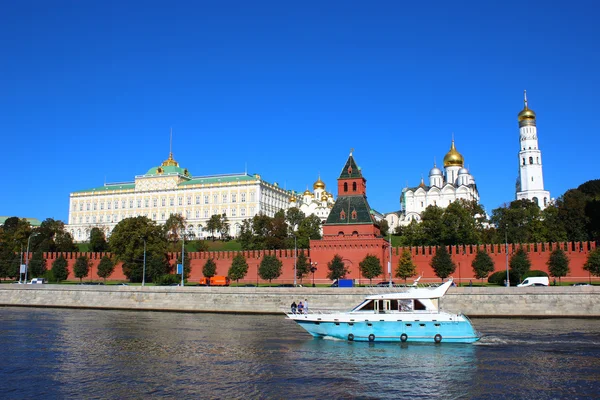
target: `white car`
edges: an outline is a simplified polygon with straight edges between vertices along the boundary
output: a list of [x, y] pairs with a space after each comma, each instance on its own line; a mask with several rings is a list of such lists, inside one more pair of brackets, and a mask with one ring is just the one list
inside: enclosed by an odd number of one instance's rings
[[29, 282], [26, 284], [43, 284], [47, 283], [45, 278], [34, 278]]

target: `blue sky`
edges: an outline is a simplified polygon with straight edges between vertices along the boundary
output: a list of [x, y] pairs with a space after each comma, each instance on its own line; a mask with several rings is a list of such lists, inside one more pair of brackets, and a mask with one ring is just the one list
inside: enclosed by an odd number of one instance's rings
[[593, 2], [572, 1], [549, 7], [546, 1], [449, 2], [351, 1], [265, 2], [257, 1], [32, 1], [4, 2], [0, 16], [0, 122], [4, 167], [0, 215], [67, 220], [69, 192], [130, 180], [169, 157], [169, 129], [173, 127], [173, 157], [195, 176], [239, 172], [260, 173], [264, 179], [302, 192], [320, 176], [335, 193], [336, 180], [351, 148], [366, 178], [370, 205], [382, 213], [397, 210], [403, 186], [417, 186], [432, 166], [434, 157], [440, 165], [454, 135], [457, 147], [476, 180], [483, 204], [488, 211], [514, 199], [518, 165], [518, 112], [523, 108], [523, 90], [527, 88], [530, 106], [536, 113], [546, 188], [554, 198], [588, 180], [600, 178], [597, 165], [600, 123], [600, 44], [599, 6]]

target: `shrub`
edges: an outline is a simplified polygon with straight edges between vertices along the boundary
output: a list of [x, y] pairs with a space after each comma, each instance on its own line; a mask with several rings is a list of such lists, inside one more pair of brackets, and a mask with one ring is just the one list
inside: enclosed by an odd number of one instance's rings
[[168, 285], [177, 283], [181, 283], [181, 275], [179, 274], [165, 274], [158, 277], [155, 282], [156, 285]]
[[[505, 270], [503, 271], [498, 271], [492, 274], [488, 277], [488, 283], [493, 284], [499, 285], [500, 286], [504, 286], [504, 282], [506, 278], [506, 272]], [[511, 286], [514, 286], [520, 283], [517, 276], [513, 271], [509, 271], [509, 277]]]

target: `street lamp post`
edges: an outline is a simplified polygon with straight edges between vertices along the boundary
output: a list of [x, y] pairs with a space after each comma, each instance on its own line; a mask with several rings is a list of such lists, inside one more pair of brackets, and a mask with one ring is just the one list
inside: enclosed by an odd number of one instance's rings
[[317, 269], [316, 264], [317, 266], [317, 262], [311, 262], [311, 267], [310, 271], [311, 271], [313, 276], [312, 283], [312, 287], [315, 287], [315, 272]]
[[508, 246], [507, 235], [508, 225], [505, 225], [505, 241], [506, 261], [506, 287], [510, 287], [509, 269]]
[[143, 238], [144, 244], [143, 264], [143, 273], [142, 282], [142, 286], [145, 286], [146, 265], [146, 240], [147, 239]]
[[181, 287], [185, 286], [184, 285], [184, 281], [185, 257], [185, 251], [184, 247], [185, 241], [185, 232], [182, 236], [182, 254], [181, 281]]
[[392, 266], [391, 268], [392, 260], [392, 238], [391, 231], [390, 229], [389, 236], [389, 252], [388, 269], [389, 287], [391, 287], [393, 286], [392, 279]]
[[29, 236], [28, 241], [26, 253], [25, 273], [24, 282], [26, 285], [27, 281], [28, 268], [29, 260], [29, 255], [30, 241], [32, 237], [37, 235], [37, 233], [33, 233]]
[[297, 285], [297, 239], [295, 234], [294, 236], [294, 278], [293, 283], [295, 288]]

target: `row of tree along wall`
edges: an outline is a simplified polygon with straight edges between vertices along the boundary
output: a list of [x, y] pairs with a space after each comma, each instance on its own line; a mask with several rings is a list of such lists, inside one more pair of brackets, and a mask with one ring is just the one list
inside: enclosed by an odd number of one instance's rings
[[[272, 282], [281, 283], [292, 283], [294, 278], [294, 249], [267, 251], [243, 251], [191, 252], [185, 254], [185, 258], [190, 260], [191, 266], [190, 282], [197, 282], [203, 277], [202, 268], [208, 259], [213, 259], [217, 267], [217, 275], [227, 275], [234, 256], [242, 253], [248, 262], [248, 274], [239, 282], [248, 283], [265, 283], [258, 275], [258, 267], [264, 255], [274, 255], [283, 262], [281, 276]], [[314, 274], [315, 284], [329, 283], [327, 263], [337, 254], [341, 255], [349, 271], [347, 278], [357, 279], [362, 283], [369, 283], [360, 275], [359, 264], [367, 254], [373, 254], [381, 259], [383, 274], [375, 280], [388, 280], [387, 264], [389, 256], [389, 250], [362, 245], [346, 244], [335, 244], [327, 245], [322, 242], [319, 246], [311, 251], [298, 249], [298, 254], [303, 250], [317, 269]], [[590, 252], [596, 248], [595, 242], [579, 242], [575, 243], [542, 243], [518, 245], [508, 244], [509, 257], [520, 247], [526, 249], [532, 265], [530, 269], [548, 272], [547, 264], [551, 251], [559, 247], [564, 250], [570, 262], [570, 272], [564, 279], [568, 281], [593, 281], [600, 282], [600, 278], [591, 276], [583, 267]], [[495, 271], [506, 271], [506, 245], [468, 245], [466, 246], [449, 246], [448, 249], [456, 266], [456, 270], [453, 276], [458, 282], [465, 283], [475, 280], [471, 264], [476, 255], [477, 251], [484, 250], [488, 252], [495, 264]], [[421, 282], [439, 281], [430, 265], [431, 260], [436, 251], [435, 247], [392, 247], [392, 276], [404, 249], [409, 250], [416, 266], [417, 276], [422, 276]], [[75, 280], [72, 267], [79, 256], [87, 256], [91, 262], [90, 274], [83, 280], [98, 280], [97, 267], [102, 257], [111, 253], [45, 253], [46, 267], [50, 269], [53, 261], [62, 254], [67, 259], [69, 271], [69, 280]], [[119, 263], [108, 280], [127, 280]], [[302, 283], [308, 284], [313, 282], [313, 274], [303, 277]], [[169, 256], [173, 265], [180, 253], [171, 253]]]

